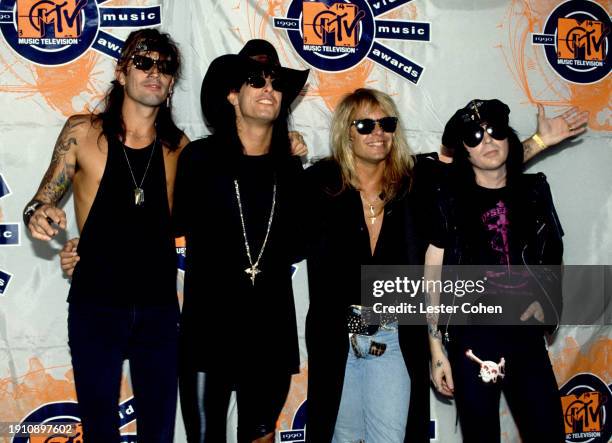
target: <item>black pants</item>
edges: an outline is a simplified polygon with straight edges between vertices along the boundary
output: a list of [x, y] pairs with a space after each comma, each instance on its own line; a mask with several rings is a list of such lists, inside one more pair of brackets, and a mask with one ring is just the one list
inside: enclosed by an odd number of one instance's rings
[[177, 374], [178, 306], [158, 307], [115, 307], [75, 304], [69, 305], [68, 332], [77, 396], [84, 434], [84, 443], [120, 443], [118, 408], [123, 360], [128, 359], [130, 363], [130, 373], [137, 419], [138, 442], [143, 443], [173, 443], [177, 398]]
[[[448, 348], [455, 390], [455, 399], [464, 442], [469, 443], [479, 442], [488, 443], [500, 442], [500, 430], [499, 407], [502, 390], [524, 443], [555, 443], [564, 442], [562, 408], [557, 385], [542, 334], [526, 332], [520, 328], [499, 334], [483, 329], [481, 335], [473, 333], [465, 337], [452, 337]], [[480, 366], [465, 355], [466, 349], [472, 349], [474, 354], [482, 360], [489, 360], [498, 363], [501, 357], [505, 357], [505, 378], [498, 378], [496, 383], [485, 383], [478, 377]]]
[[282, 373], [276, 374], [254, 374], [250, 373], [239, 376], [221, 372], [204, 373], [196, 370], [185, 364], [181, 369], [179, 380], [181, 405], [188, 443], [226, 443], [226, 420], [231, 392], [235, 390], [238, 410], [238, 443], [249, 443], [274, 431], [276, 423], [289, 392], [291, 375]]

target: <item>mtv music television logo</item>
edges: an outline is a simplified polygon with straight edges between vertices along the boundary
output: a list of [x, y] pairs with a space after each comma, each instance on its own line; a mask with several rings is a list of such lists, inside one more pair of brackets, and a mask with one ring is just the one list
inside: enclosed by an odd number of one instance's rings
[[[587, 391], [578, 395], [574, 394], [564, 396], [561, 398], [564, 415], [565, 431], [566, 435], [598, 437], [602, 431], [604, 423], [603, 411], [603, 405], [606, 399], [600, 392], [592, 391]], [[588, 435], [581, 435], [586, 433]]]
[[46, 427], [52, 429], [55, 428], [66, 428], [65, 430], [59, 429], [55, 429], [56, 432], [48, 431], [29, 435], [29, 443], [83, 443], [82, 423], [74, 423], [74, 424], [66, 425], [50, 425]]
[[68, 64], [78, 59], [91, 49], [115, 59], [119, 58], [124, 41], [105, 31], [106, 29], [151, 27], [161, 24], [161, 5], [153, 6], [130, 6], [129, 3], [142, 3], [135, 0], [123, 1], [126, 6], [102, 6], [112, 0], [0, 0], [0, 33], [6, 42], [17, 55], [28, 61], [43, 66], [59, 66]]
[[354, 4], [342, 3], [335, 3], [328, 7], [325, 2], [303, 2], [303, 41], [305, 45], [342, 47], [355, 48], [359, 43], [360, 23], [367, 13], [363, 10], [360, 10], [358, 6]]
[[581, 84], [588, 84], [600, 81], [607, 77], [611, 71], [612, 60], [608, 55], [610, 48], [610, 32], [612, 25], [609, 14], [606, 9], [594, 1], [586, 0], [567, 0], [559, 4], [550, 14], [543, 27], [543, 33], [532, 33], [532, 44], [543, 46], [546, 58], [552, 69], [564, 79], [571, 82]]
[[[81, 36], [83, 26], [82, 15], [82, 10], [87, 4], [87, 0], [17, 0], [17, 23], [18, 33], [20, 38], [41, 38], [45, 37], [64, 38], [77, 38]], [[45, 35], [52, 24], [53, 36]]]
[[274, 17], [274, 28], [286, 30], [291, 44], [301, 58], [312, 68], [326, 72], [340, 72], [352, 69], [368, 58], [388, 70], [417, 85], [424, 69], [421, 65], [379, 42], [377, 38], [385, 40], [410, 40], [423, 42], [430, 41], [430, 23], [395, 19], [389, 20], [379, 17], [405, 5], [413, 0], [321, 0], [315, 1], [291, 0], [285, 17]]
[[559, 18], [557, 28], [557, 47], [558, 57], [562, 59], [592, 61], [603, 63], [606, 57], [605, 38], [610, 31], [604, 27], [604, 23], [599, 21], [587, 20], [579, 21], [573, 18]]

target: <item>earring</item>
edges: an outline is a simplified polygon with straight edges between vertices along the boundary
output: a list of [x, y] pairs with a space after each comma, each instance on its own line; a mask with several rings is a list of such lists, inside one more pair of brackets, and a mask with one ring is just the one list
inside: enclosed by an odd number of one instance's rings
[[173, 90], [170, 90], [168, 93], [166, 100], [166, 105], [169, 109], [170, 108], [170, 104], [172, 95], [173, 94]]

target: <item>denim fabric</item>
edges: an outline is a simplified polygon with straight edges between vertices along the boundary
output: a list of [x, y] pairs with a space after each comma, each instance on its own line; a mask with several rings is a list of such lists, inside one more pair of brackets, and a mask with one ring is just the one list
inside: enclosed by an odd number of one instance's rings
[[[355, 335], [361, 356], [357, 357], [352, 345], [349, 348], [341, 400], [334, 432], [333, 443], [354, 443], [363, 441], [369, 443], [395, 443], [404, 441], [410, 398], [410, 378], [400, 349], [397, 330], [392, 328], [391, 330], [381, 329], [372, 336]], [[368, 354], [372, 341], [386, 344], [386, 349], [383, 355], [379, 356]]]
[[68, 332], [79, 409], [83, 425], [84, 438], [87, 443], [120, 443], [118, 408], [123, 360], [129, 359], [137, 422], [138, 441], [144, 443], [172, 443], [177, 401], [177, 377], [178, 305], [159, 307], [117, 307], [71, 303], [69, 307]]

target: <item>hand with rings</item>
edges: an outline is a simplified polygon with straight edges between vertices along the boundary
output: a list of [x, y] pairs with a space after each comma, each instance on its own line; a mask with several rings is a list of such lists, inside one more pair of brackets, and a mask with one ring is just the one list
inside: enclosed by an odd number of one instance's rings
[[576, 107], [572, 107], [558, 116], [551, 118], [546, 117], [544, 108], [541, 104], [537, 104], [538, 110], [537, 121], [538, 119], [537, 132], [546, 146], [552, 146], [570, 137], [574, 137], [586, 131], [589, 117], [588, 111], [582, 111]]
[[49, 204], [41, 204], [29, 218], [27, 227], [34, 238], [41, 240], [49, 241], [58, 234], [59, 229], [66, 229], [66, 215], [63, 210]]
[[301, 133], [297, 131], [290, 131], [289, 136], [291, 148], [291, 155], [298, 156], [302, 157], [308, 155], [308, 147]]

